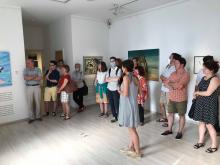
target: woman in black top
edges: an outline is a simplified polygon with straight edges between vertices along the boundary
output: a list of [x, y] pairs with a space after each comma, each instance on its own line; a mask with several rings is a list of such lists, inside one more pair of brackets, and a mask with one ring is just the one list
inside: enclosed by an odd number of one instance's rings
[[198, 89], [199, 90], [194, 93], [194, 97], [196, 98], [196, 102], [194, 115], [193, 119], [196, 121], [199, 121], [199, 139], [198, 143], [194, 145], [194, 148], [197, 149], [204, 146], [206, 128], [207, 128], [211, 138], [211, 147], [209, 147], [205, 152], [212, 153], [216, 151], [217, 151], [217, 134], [215, 129], [214, 126], [217, 122], [218, 108], [218, 89], [220, 85], [220, 81], [216, 76], [217, 71], [218, 73], [219, 67], [218, 62], [214, 61], [208, 61], [203, 64], [203, 69], [204, 75], [205, 75], [201, 81], [198, 85]]

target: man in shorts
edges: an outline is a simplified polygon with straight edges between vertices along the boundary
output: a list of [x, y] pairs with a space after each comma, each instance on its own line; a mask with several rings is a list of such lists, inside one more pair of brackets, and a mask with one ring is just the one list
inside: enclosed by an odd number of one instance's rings
[[183, 131], [185, 124], [185, 116], [187, 109], [187, 87], [190, 80], [190, 78], [189, 73], [185, 70], [186, 60], [182, 57], [175, 58], [177, 57], [174, 58], [174, 63], [176, 70], [174, 73], [172, 73], [168, 80], [164, 81], [165, 86], [169, 88], [169, 95], [168, 93], [169, 98], [168, 109], [168, 130], [162, 133], [161, 135], [167, 136], [166, 135], [172, 134], [172, 129], [174, 121], [174, 117], [175, 113], [179, 113], [179, 127], [178, 132], [176, 136], [176, 139], [181, 139], [182, 137]]
[[160, 118], [156, 121], [159, 122], [164, 122], [163, 127], [168, 127], [168, 123], [166, 122], [168, 122], [166, 112], [167, 107], [169, 100], [168, 98], [169, 88], [167, 88], [164, 84], [165, 81], [169, 78], [172, 73], [176, 71], [174, 64], [174, 59], [172, 58], [176, 58], [180, 57], [180, 55], [176, 53], [172, 53], [169, 58], [170, 62], [166, 67], [162, 73], [160, 77], [160, 78], [162, 82], [161, 92], [160, 99], [160, 116], [161, 114]]
[[46, 81], [46, 85], [44, 95], [45, 108], [46, 116], [49, 116], [49, 103], [52, 102], [52, 116], [56, 116], [57, 94], [57, 87], [59, 80], [60, 76], [59, 72], [56, 68], [56, 61], [50, 61], [49, 68], [46, 73], [45, 76]]

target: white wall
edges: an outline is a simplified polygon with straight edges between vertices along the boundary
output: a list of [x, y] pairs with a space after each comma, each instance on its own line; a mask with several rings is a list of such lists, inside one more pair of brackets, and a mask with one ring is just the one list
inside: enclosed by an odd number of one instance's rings
[[[219, 47], [220, 39], [220, 0], [190, 0], [184, 2], [174, 3], [163, 7], [157, 8], [129, 17], [118, 20], [114, 22], [110, 30], [109, 35], [110, 40], [109, 44], [111, 56], [119, 56], [125, 59], [128, 54], [128, 50], [149, 49], [156, 48], [160, 48], [160, 71], [163, 70], [167, 63], [169, 55], [173, 52], [179, 53], [186, 57], [188, 64], [187, 68], [190, 68], [191, 77], [191, 81], [189, 85], [189, 100], [192, 100], [192, 92], [194, 87], [195, 77], [193, 73], [193, 56], [203, 56], [209, 54], [211, 54], [220, 60], [220, 51]], [[159, 106], [160, 83], [156, 82], [150, 82], [150, 87], [151, 101], [150, 108], [153, 112], [159, 110], [158, 104]]]
[[51, 58], [55, 58], [55, 51], [59, 50], [63, 50], [64, 60], [69, 66], [73, 66], [73, 54], [72, 43], [72, 39], [71, 18], [72, 17], [68, 16], [66, 17], [61, 19], [55, 22], [49, 26], [50, 48]]
[[43, 69], [47, 69], [48, 65], [49, 62], [52, 58], [50, 54], [50, 45], [49, 34], [49, 30], [47, 26], [45, 25], [38, 25], [24, 24], [23, 26], [24, 34], [24, 38], [25, 50], [41, 52], [42, 53], [43, 65]]
[[4, 117], [0, 116], [0, 123], [5, 123], [26, 118], [28, 117], [25, 91], [25, 87], [23, 77], [23, 70], [25, 66], [25, 59], [24, 44], [23, 33], [22, 20], [21, 9], [16, 7], [0, 6], [0, 20], [1, 24], [0, 33], [0, 50], [3, 51], [8, 51], [10, 52], [12, 71], [12, 80], [13, 86], [9, 87], [1, 87], [0, 89], [0, 93], [8, 92], [12, 92], [12, 99], [13, 100], [4, 102], [0, 101], [0, 106], [13, 104], [13, 113]]
[[43, 50], [45, 46], [44, 30], [43, 28], [38, 26], [24, 25], [24, 35], [25, 49], [36, 50]]
[[[109, 61], [108, 44], [109, 39], [108, 36], [108, 29], [107, 25], [103, 22], [95, 20], [89, 19], [91, 18], [76, 17], [72, 16], [71, 18], [72, 26], [72, 37], [73, 57], [74, 63], [78, 63], [82, 64], [82, 70], [83, 68], [83, 56], [103, 56], [103, 60], [105, 61]], [[84, 97], [86, 101], [84, 101], [86, 105], [93, 104], [95, 103], [95, 94], [94, 81], [95, 75], [90, 75], [92, 76], [85, 76], [85, 79], [89, 88], [89, 92], [88, 96]]]
[[[72, 16], [68, 16], [61, 19], [50, 25], [50, 37], [51, 53], [54, 54], [55, 50], [64, 50], [64, 61], [71, 67], [71, 73], [74, 69], [74, 63], [78, 63], [82, 64], [82, 70], [83, 68], [83, 56], [103, 56], [103, 60], [108, 60], [108, 29], [105, 23], [95, 20], [88, 18]], [[85, 101], [84, 101], [86, 105], [95, 104], [95, 90], [93, 84], [95, 74], [91, 76], [87, 76], [85, 77], [87, 84], [89, 88], [89, 95], [85, 97]], [[76, 107], [75, 103], [72, 100], [71, 105], [74, 107]]]

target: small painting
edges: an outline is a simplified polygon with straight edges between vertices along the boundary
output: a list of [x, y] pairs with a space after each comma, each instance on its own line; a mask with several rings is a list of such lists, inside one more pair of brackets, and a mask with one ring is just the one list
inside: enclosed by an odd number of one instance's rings
[[83, 57], [84, 75], [89, 75], [96, 74], [98, 66], [98, 65], [102, 60], [103, 58], [100, 56], [85, 56]]
[[10, 57], [10, 56], [9, 52], [0, 51], [0, 87], [2, 87], [11, 86], [12, 84], [11, 68]]
[[198, 73], [203, 67], [203, 60], [204, 56], [194, 56], [194, 74], [198, 74]]
[[147, 49], [145, 50], [136, 50], [128, 51], [128, 58], [131, 59], [135, 57], [138, 57], [139, 61], [139, 64], [144, 67], [147, 77], [148, 80], [153, 81], [159, 81], [159, 49]]

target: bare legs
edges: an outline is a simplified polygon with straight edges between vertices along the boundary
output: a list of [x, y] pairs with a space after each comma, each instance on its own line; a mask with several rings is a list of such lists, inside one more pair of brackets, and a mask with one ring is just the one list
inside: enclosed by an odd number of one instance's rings
[[161, 119], [167, 119], [166, 112], [166, 107], [164, 103], [160, 103], [160, 109]]
[[[172, 132], [172, 128], [174, 121], [174, 113], [169, 113], [168, 116], [168, 129], [171, 133]], [[185, 115], [181, 116], [179, 116], [179, 127], [178, 132], [181, 133], [182, 133], [185, 125]]]
[[44, 103], [46, 115], [49, 115], [49, 108], [51, 105], [52, 103], [52, 109], [53, 107], [52, 112], [55, 113], [56, 113], [57, 103], [56, 101], [45, 101], [45, 103]]
[[69, 103], [62, 103], [63, 111], [65, 115], [65, 119], [71, 118], [70, 117], [70, 110]]
[[108, 112], [108, 104], [106, 103], [100, 103], [100, 108], [101, 114], [107, 114]]
[[211, 148], [217, 148], [217, 133], [213, 125], [211, 124], [207, 124], [206, 126], [208, 130], [211, 140]]
[[130, 143], [129, 147], [130, 149], [138, 154], [140, 154], [140, 145], [139, 138], [136, 128], [128, 128], [130, 137]]
[[179, 116], [179, 127], [178, 132], [181, 133], [182, 133], [185, 125], [185, 115], [181, 116]]
[[174, 114], [173, 113], [169, 113], [168, 116], [168, 129], [171, 133], [172, 132], [172, 128], [174, 120]]
[[195, 149], [199, 149], [200, 147], [204, 146], [205, 140], [205, 134], [206, 130], [208, 130], [211, 140], [211, 144], [210, 148], [209, 148], [205, 151], [211, 153], [217, 151], [217, 145], [218, 147], [217, 140], [217, 133], [215, 127], [211, 124], [206, 124], [203, 122], [199, 122], [199, 140], [197, 144], [195, 145], [194, 146]]
[[205, 137], [206, 127], [205, 123], [201, 122], [199, 122], [199, 139], [198, 143], [199, 143], [203, 144], [205, 140]]

